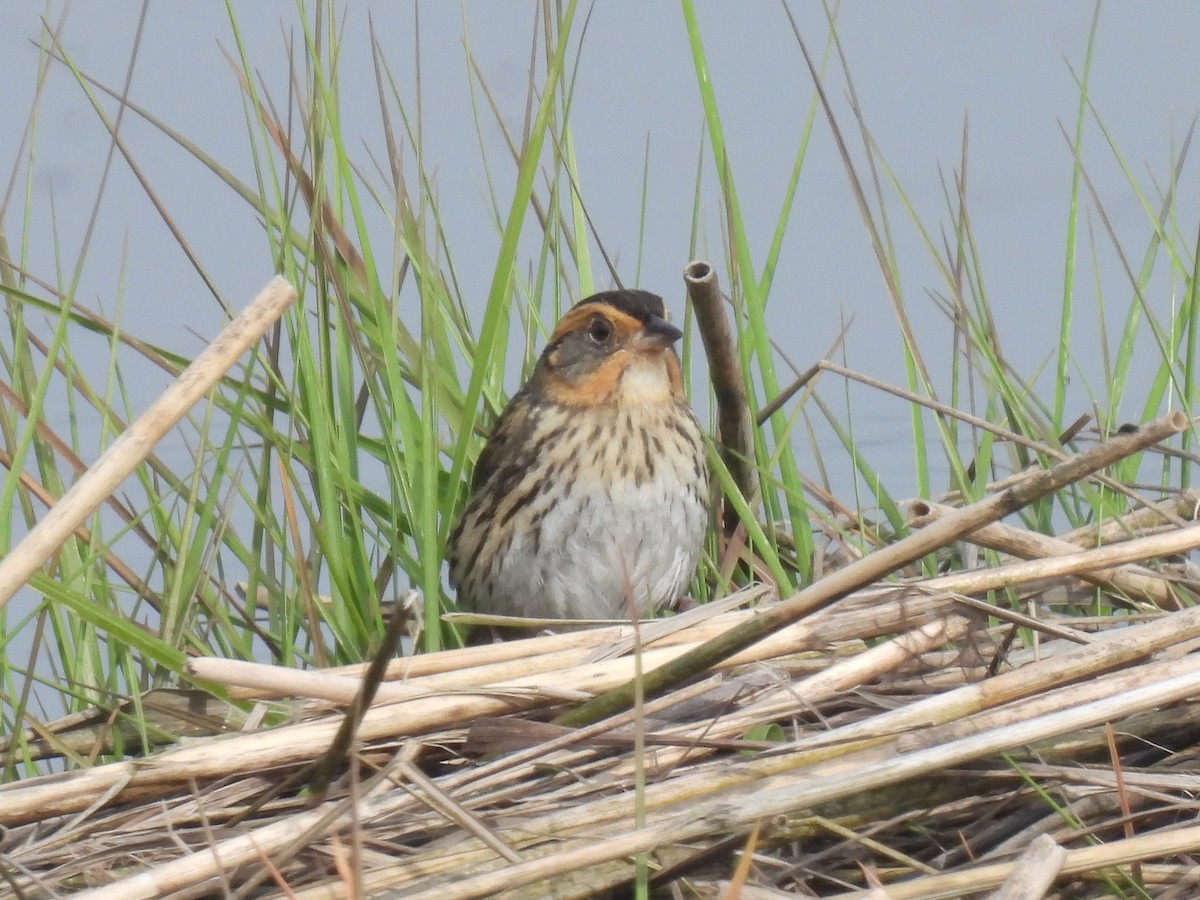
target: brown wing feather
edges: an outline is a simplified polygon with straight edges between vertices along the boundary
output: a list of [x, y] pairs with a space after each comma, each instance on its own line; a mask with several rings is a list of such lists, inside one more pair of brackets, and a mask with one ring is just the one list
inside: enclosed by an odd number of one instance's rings
[[472, 480], [472, 492], [476, 493], [514, 450], [526, 444], [534, 425], [531, 408], [534, 404], [529, 395], [530, 389], [527, 383], [511, 400], [499, 417], [477, 461]]

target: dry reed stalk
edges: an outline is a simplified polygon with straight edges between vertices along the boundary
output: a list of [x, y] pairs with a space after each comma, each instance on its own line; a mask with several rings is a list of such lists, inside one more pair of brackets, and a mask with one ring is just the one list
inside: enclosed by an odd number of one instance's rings
[[[323, 699], [333, 703], [347, 704], [353, 701], [361, 685], [361, 680], [352, 677], [331, 674], [329, 670], [300, 670], [288, 667], [215, 657], [196, 657], [185, 662], [185, 673], [195, 679], [213, 684], [237, 687], [241, 698], [292, 697], [309, 697]], [[392, 685], [382, 685], [377, 697], [381, 698]]]
[[[997, 522], [978, 529], [963, 538], [968, 542], [1027, 560], [1063, 556], [1077, 553], [1081, 550], [1078, 544]], [[1080, 573], [1078, 577], [1092, 584], [1103, 587], [1136, 600], [1142, 600], [1159, 609], [1179, 609], [1181, 604], [1170, 582], [1152, 573], [1126, 566]], [[922, 500], [919, 505], [924, 514], [910, 524], [918, 527], [952, 512], [953, 508]]]
[[1083, 644], [1091, 643], [1095, 638], [1089, 633], [1065, 625], [1058, 621], [1051, 621], [1024, 614], [1008, 608], [998, 606], [985, 600], [958, 593], [956, 600], [957, 604], [979, 611], [989, 617], [993, 617], [1007, 624], [1013, 624], [1028, 628], [1050, 637], [1066, 639], [1074, 643]]
[[[397, 614], [389, 620], [375, 656], [360, 681], [359, 691], [345, 709], [337, 734], [306, 774], [310, 802], [318, 802], [325, 799], [335, 774], [346, 762], [355, 743], [359, 725], [363, 717], [374, 701], [384, 676], [388, 663], [400, 650], [402, 639], [409, 629], [405, 617]], [[420, 599], [420, 593], [410, 589], [397, 605], [398, 608], [412, 608]], [[351, 759], [351, 774], [356, 771], [357, 759]]]
[[[774, 889], [755, 884], [735, 884], [729, 881], [721, 880], [706, 883], [702, 880], [695, 880], [690, 883], [696, 890], [696, 896], [709, 896], [725, 898], [732, 900], [795, 900], [795, 893]], [[865, 893], [858, 900], [887, 900], [886, 894], [881, 892], [877, 894]], [[709, 888], [709, 893], [705, 892], [705, 887]]]
[[264, 333], [296, 298], [295, 288], [277, 275], [221, 333], [133, 423], [117, 438], [0, 563], [0, 608], [5, 604], [99, 506], [106, 502], [120, 484], [149, 454], [153, 448], [187, 412]]
[[[487, 872], [465, 873], [461, 858], [447, 879], [428, 882], [430, 853], [421, 853], [389, 870], [372, 873], [371, 884], [405, 889], [405, 897], [447, 900], [487, 897], [574, 870], [651, 851], [663, 843], [686, 841], [710, 835], [736, 833], [770, 817], [794, 815], [819, 805], [929, 775], [940, 770], [1183, 699], [1200, 692], [1200, 672], [1133, 689], [1121, 696], [1087, 704], [913, 753], [880, 758], [867, 757], [863, 765], [847, 765], [848, 760], [839, 760], [831, 774], [807, 771], [760, 781], [752, 792], [739, 787], [701, 801], [659, 809], [647, 802], [645, 828], [608, 837], [598, 837], [599, 823], [582, 809], [575, 809], [568, 825], [561, 814], [524, 821], [517, 829], [499, 829], [500, 838], [515, 849], [532, 842], [537, 857], [517, 865], [497, 866], [493, 858]], [[551, 834], [565, 847], [555, 852], [545, 842]], [[1200, 846], [1199, 826], [1187, 842], [1186, 848]], [[1163, 856], [1161, 846], [1151, 853], [1143, 845], [1139, 856]], [[628, 822], [632, 820], [632, 798], [625, 798]], [[444, 864], [447, 855], [442, 850], [437, 855]], [[410, 892], [418, 882], [424, 890]], [[405, 872], [421, 881], [409, 881]]]
[[[1111, 767], [1099, 768], [1074, 762], [1056, 765], [1052, 764], [1023, 762], [1021, 768], [1022, 774], [1038, 778], [1050, 779], [1067, 784], [1078, 784], [1090, 789], [1114, 790], [1117, 786], [1117, 774]], [[1189, 794], [1196, 790], [1197, 778], [1193, 771], [1180, 772], [1124, 771], [1121, 777], [1130, 788], [1142, 790], [1147, 794], [1151, 792], [1172, 791]], [[1189, 700], [1182, 711], [1193, 716], [1199, 704], [1194, 700]], [[1059, 824], [1064, 824], [1060, 817]]]
[[[829, 698], [877, 680], [883, 675], [929, 650], [963, 638], [970, 628], [970, 620], [960, 616], [948, 616], [934, 621], [860, 653], [849, 659], [834, 662], [822, 672], [791, 682], [749, 705], [742, 706], [716, 721], [703, 721], [663, 732], [679, 739], [685, 744], [679, 748], [660, 750], [653, 762], [653, 769], [663, 771], [673, 768], [685, 759], [694, 762], [711, 752], [687, 745], [689, 737], [726, 738], [744, 733], [755, 726], [806, 710]], [[619, 767], [613, 771], [618, 777], [627, 774]]]
[[1084, 547], [1119, 542], [1147, 531], [1165, 526], [1182, 527], [1188, 521], [1194, 521], [1200, 517], [1200, 490], [1183, 490], [1176, 496], [1157, 502], [1144, 501], [1141, 506], [1121, 516], [1104, 519], [1095, 523], [1090, 523], [1060, 535], [1059, 539]]
[[1081, 575], [1144, 559], [1185, 552], [1200, 547], [1200, 525], [1191, 525], [1174, 531], [1131, 539], [1122, 543], [1081, 550], [1064, 555], [945, 575], [919, 582], [922, 587], [929, 590], [952, 591], [967, 594], [995, 590], [1067, 575]]
[[[709, 263], [697, 260], [690, 263], [684, 268], [684, 278], [708, 361], [709, 373], [717, 405], [717, 432], [721, 459], [742, 496], [752, 508], [756, 502], [757, 480], [751, 416], [746, 387], [735, 341], [725, 314], [724, 302], [715, 271]], [[723, 515], [723, 527], [727, 535], [732, 535], [740, 521], [733, 504], [725, 503]]]
[[[723, 662], [725, 668], [846, 640], [889, 634], [954, 605], [951, 595], [930, 596], [925, 594], [880, 604], [877, 591], [871, 591], [874, 607], [816, 616], [781, 631], [751, 650]], [[531, 679], [540, 678], [539, 684], [571, 685], [575, 672], [581, 671], [581, 661], [593, 653], [591, 640], [581, 650], [546, 653], [527, 652], [523, 657], [446, 672], [439, 661], [436, 674], [414, 677], [402, 683], [381, 685], [376, 696], [379, 704], [412, 700], [446, 690], [480, 688], [495, 690], [530, 686]], [[360, 666], [304, 672], [280, 666], [198, 656], [185, 665], [189, 676], [232, 687], [231, 693], [243, 697], [296, 696], [317, 698], [333, 703], [346, 703], [354, 697], [360, 682], [344, 673], [362, 671]], [[728, 613], [661, 639], [660, 645], [682, 652], [756, 614], [752, 611]], [[513, 646], [541, 644], [541, 637], [505, 642]], [[455, 656], [459, 651], [445, 651], [438, 655]]]
[[[112, 550], [105, 550], [102, 555], [104, 564], [133, 590], [135, 597], [146, 600], [156, 612], [161, 611], [162, 601], [156, 592], [145, 582]], [[79, 472], [85, 472], [86, 468], [63, 441], [42, 422], [37, 422], [35, 426], [39, 439], [47, 443]], [[35, 498], [49, 509], [55, 505], [55, 495], [27, 472], [21, 471], [18, 475], [21, 489]], [[135, 516], [116, 498], [110, 495], [105, 502], [150, 545], [154, 540], [145, 535], [144, 529], [137, 524]], [[0, 395], [19, 416], [28, 417], [28, 410], [17, 396], [6, 385], [0, 385]], [[98, 547], [104, 542], [94, 537], [89, 528], [79, 525], [71, 531], [80, 545]], [[0, 466], [11, 471], [15, 468], [12, 454], [0, 448]]]
[[[391, 661], [385, 677], [390, 681], [402, 680], [522, 659], [530, 655], [556, 653], [605, 646], [630, 634], [633, 629], [629, 625], [614, 626], [543, 635], [516, 640], [408, 656]], [[358, 676], [367, 668], [364, 663], [338, 667], [328, 670], [335, 674]]]
[[1118, 694], [1137, 686], [1200, 671], [1200, 655], [1152, 662], [1093, 677], [1080, 683], [1054, 688], [1043, 688], [1025, 698], [969, 715], [961, 719], [900, 735], [897, 742], [897, 749], [903, 752], [934, 745], [990, 729]]
[[1067, 851], [1056, 843], [1049, 835], [1042, 835], [1032, 841], [1016, 862], [1012, 872], [1001, 887], [990, 896], [987, 900], [1041, 900], [1059, 873], [1067, 855]]
[[658, 669], [648, 669], [638, 685], [628, 682], [560, 717], [559, 724], [576, 726], [600, 719], [632, 705], [636, 690], [650, 696], [696, 675], [772, 633], [934, 551], [981, 527], [1065, 486], [1183, 430], [1190, 422], [1182, 413], [1172, 413], [1143, 426], [1133, 433], [1120, 435], [1045, 470], [1041, 470], [1000, 493], [954, 512], [922, 529], [835, 572], [774, 607]]
[[[558, 654], [560, 663], [572, 659], [585, 660], [594, 653], [609, 652], [610, 648], [626, 645], [632, 638], [632, 626], [627, 624], [601, 627], [409, 656], [390, 661], [385, 676], [388, 681], [408, 680], [440, 674], [450, 674], [447, 684], [457, 683], [452, 679], [462, 676], [464, 685], [499, 679], [493, 676], [479, 678], [464, 674], [468, 670], [493, 665], [498, 667], [494, 672], [511, 672], [510, 677], [520, 674], [520, 664], [536, 656]], [[643, 623], [643, 645], [665, 646], [702, 641], [728, 627], [729, 619], [712, 623], [713, 613], [757, 600], [766, 592], [764, 586], [751, 586], [722, 599], [693, 609], [672, 618]], [[325, 675], [359, 678], [368, 668], [367, 662], [323, 669]], [[254, 699], [270, 696], [270, 692], [236, 687], [229, 694], [235, 699]], [[737, 613], [732, 621], [752, 617], [754, 610]], [[516, 669], [503, 669], [504, 663], [516, 663]]]
[[869, 720], [844, 726], [834, 731], [796, 741], [797, 749], [820, 746], [832, 741], [858, 741], [882, 734], [899, 735], [917, 728], [941, 724], [1036, 693], [1079, 681], [1139, 660], [1181, 641], [1200, 635], [1200, 607], [1164, 615], [1149, 623], [1106, 632], [1094, 642], [995, 676], [983, 682], [929, 697], [878, 715]]
[[377, 816], [387, 815], [396, 803], [396, 798], [377, 799], [378, 795], [392, 784], [385, 775], [379, 775], [371, 791], [356, 803], [328, 802], [315, 809], [293, 815], [217, 844], [150, 868], [137, 874], [76, 895], [83, 900], [146, 900], [192, 887], [242, 866], [260, 862], [264, 858], [299, 843], [311, 841], [315, 835], [329, 835]]
[[[1102, 845], [1067, 851], [1060, 868], [1060, 875], [1075, 875], [1115, 866], [1127, 865], [1145, 859], [1162, 858], [1195, 851], [1200, 847], [1200, 825], [1157, 831], [1152, 834], [1110, 841]], [[887, 885], [886, 890], [890, 900], [950, 900], [1002, 884], [1020, 862], [1016, 861], [982, 865], [964, 871], [916, 878]], [[832, 895], [826, 900], [861, 900], [861, 891]], [[1181, 874], [1195, 876], [1195, 869], [1190, 867]]]
[[912, 871], [928, 874], [937, 874], [939, 870], [932, 867], [868, 836], [856, 832], [851, 828], [846, 827], [833, 820], [818, 815], [811, 817], [815, 825], [821, 829], [871, 851], [887, 859]]
[[521, 862], [521, 857], [516, 852], [495, 837], [485, 824], [468, 809], [448, 795], [431, 779], [410, 762], [403, 762], [400, 767], [400, 771], [409, 782], [420, 790], [422, 801], [448, 820], [487, 846], [497, 854], [511, 863]]
[[[330, 670], [297, 670], [282, 666], [209, 657], [199, 657], [187, 661], [184, 668], [188, 675], [211, 683], [234, 686], [238, 696], [245, 698], [284, 697], [305, 697], [340, 706], [353, 700], [361, 684], [359, 678], [330, 674]], [[427, 697], [440, 691], [479, 689], [491, 690], [522, 677], [527, 678], [570, 670], [578, 665], [587, 650], [534, 655], [524, 661], [516, 660], [430, 675], [399, 683], [387, 682], [380, 685], [376, 693], [375, 706]]]

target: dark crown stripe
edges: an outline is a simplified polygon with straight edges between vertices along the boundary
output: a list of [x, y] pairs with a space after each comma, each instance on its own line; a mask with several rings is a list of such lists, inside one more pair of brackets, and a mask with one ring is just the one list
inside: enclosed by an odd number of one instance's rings
[[575, 309], [591, 304], [604, 304], [646, 323], [652, 317], [666, 318], [665, 305], [661, 297], [646, 291], [629, 289], [599, 292], [586, 298], [576, 305]]

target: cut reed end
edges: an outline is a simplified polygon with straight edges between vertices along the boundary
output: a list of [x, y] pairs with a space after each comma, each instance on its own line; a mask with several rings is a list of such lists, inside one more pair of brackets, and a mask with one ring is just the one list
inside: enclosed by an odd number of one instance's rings
[[687, 264], [684, 270], [684, 277], [686, 282], [690, 284], [705, 284], [715, 279], [715, 271], [709, 262], [701, 260], [695, 260]]
[[907, 511], [906, 526], [911, 529], [920, 529], [933, 522], [937, 511], [932, 503], [919, 499], [909, 503]]
[[[683, 274], [709, 364], [709, 374], [717, 404], [718, 434], [722, 459], [743, 498], [752, 505], [756, 502], [757, 474], [752, 464], [754, 457], [753, 431], [746, 389], [736, 347], [736, 339], [725, 314], [724, 301], [714, 268], [706, 261], [694, 260], [685, 267]], [[741, 520], [733, 504], [726, 504], [722, 518], [725, 533], [732, 536]]]

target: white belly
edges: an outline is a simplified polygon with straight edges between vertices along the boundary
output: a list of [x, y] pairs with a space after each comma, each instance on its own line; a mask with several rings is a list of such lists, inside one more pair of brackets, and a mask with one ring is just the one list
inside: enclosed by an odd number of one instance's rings
[[653, 481], [639, 486], [629, 482], [606, 488], [600, 485], [568, 494], [548, 509], [541, 523], [541, 536], [523, 535], [513, 541], [498, 593], [522, 597], [526, 616], [558, 618], [630, 618], [629, 596], [643, 618], [682, 595], [695, 570], [707, 522], [707, 509], [673, 473], [663, 472]]

